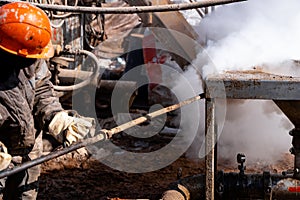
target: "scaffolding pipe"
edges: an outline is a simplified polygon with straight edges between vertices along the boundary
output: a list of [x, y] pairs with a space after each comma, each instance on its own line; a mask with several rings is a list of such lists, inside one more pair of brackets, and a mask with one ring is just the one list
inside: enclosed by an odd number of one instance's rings
[[123, 131], [132, 127], [153, 119], [154, 118], [166, 113], [173, 111], [181, 107], [192, 103], [205, 98], [205, 94], [203, 93], [196, 96], [167, 107], [153, 112], [128, 122], [109, 130], [101, 129], [96, 136], [89, 138], [83, 140], [70, 146], [64, 148], [50, 153], [33, 160], [24, 163], [13, 168], [9, 168], [4, 170], [0, 173], [0, 179], [17, 173], [32, 167], [55, 158], [61, 156], [78, 149], [86, 146], [92, 144], [105, 140], [110, 139], [114, 134], [119, 133]]
[[[69, 12], [82, 13], [105, 14], [128, 14], [137, 13], [160, 12], [164, 12], [184, 10], [192, 9], [201, 8], [220, 5], [241, 2], [248, 0], [203, 0], [203, 1], [191, 3], [168, 4], [166, 5], [144, 6], [119, 7], [111, 7], [107, 8], [101, 7], [92, 7], [76, 6], [54, 5], [45, 4], [33, 3], [32, 4], [44, 10], [54, 11]], [[13, 2], [17, 2], [10, 0], [0, 0], [0, 5]]]

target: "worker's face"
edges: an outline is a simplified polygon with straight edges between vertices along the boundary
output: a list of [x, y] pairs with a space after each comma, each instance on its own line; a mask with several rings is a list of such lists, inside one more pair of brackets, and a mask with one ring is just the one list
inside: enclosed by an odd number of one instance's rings
[[15, 67], [24, 68], [29, 66], [33, 64], [36, 60], [36, 59], [31, 58], [27, 58], [12, 54], [5, 51], [1, 49], [0, 50], [0, 65], [4, 65], [2, 66], [6, 68], [9, 67]]

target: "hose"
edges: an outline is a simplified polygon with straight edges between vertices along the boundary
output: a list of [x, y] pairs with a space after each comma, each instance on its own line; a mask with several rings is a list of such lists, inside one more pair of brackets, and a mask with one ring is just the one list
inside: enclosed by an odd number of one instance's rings
[[68, 86], [62, 86], [54, 85], [54, 90], [61, 91], [70, 91], [77, 90], [88, 85], [93, 82], [94, 79], [99, 75], [100, 71], [100, 63], [95, 55], [89, 51], [85, 50], [77, 50], [73, 52], [69, 52], [69, 53], [74, 54], [84, 54], [90, 57], [94, 62], [93, 69], [93, 73], [85, 80], [81, 82], [74, 85]]

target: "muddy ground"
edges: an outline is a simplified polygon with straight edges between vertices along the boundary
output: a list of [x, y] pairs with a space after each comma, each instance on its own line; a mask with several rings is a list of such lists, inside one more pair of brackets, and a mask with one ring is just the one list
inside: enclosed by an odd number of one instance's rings
[[[163, 193], [168, 188], [169, 184], [178, 180], [178, 176], [185, 177], [205, 172], [205, 161], [197, 158], [189, 153], [195, 151], [194, 147], [189, 149], [174, 162], [163, 168], [155, 171], [144, 173], [127, 173], [113, 169], [101, 163], [99, 159], [87, 156], [82, 152], [78, 153], [74, 152], [47, 162], [42, 165], [42, 174], [40, 180], [40, 189], [38, 195], [38, 200], [59, 200], [72, 199], [89, 200], [95, 199], [100, 200], [135, 199], [147, 199], [156, 200], [160, 198]], [[152, 137], [145, 139], [137, 139], [122, 133], [118, 134], [109, 141], [127, 151], [131, 151], [143, 153], [158, 150], [170, 143], [174, 139], [174, 135], [162, 134], [160, 133]], [[272, 173], [278, 173], [293, 168], [293, 156], [288, 153], [282, 155], [278, 155], [279, 160], [271, 164], [267, 164], [263, 161], [254, 162], [250, 165], [246, 162], [246, 173], [261, 173], [268, 170]], [[238, 163], [218, 158], [218, 170], [224, 170], [225, 172], [238, 171]], [[110, 129], [116, 126], [115, 121], [107, 116], [103, 116], [99, 121], [102, 128]], [[120, 166], [132, 161], [124, 160], [121, 156], [118, 162]], [[172, 126], [172, 122], [174, 122], [174, 118], [170, 115], [167, 120], [168, 125]], [[132, 113], [143, 114], [142, 110], [131, 110]], [[237, 155], [232, 155], [234, 161]], [[104, 151], [103, 156], [107, 153]]]
[[[181, 171], [182, 176], [194, 175], [203, 172], [204, 166], [204, 162], [186, 158], [184, 155], [168, 166], [156, 171], [144, 173], [127, 173], [113, 169], [103, 164], [98, 160], [93, 157], [86, 156], [86, 152], [81, 149], [81, 152], [74, 152], [47, 162], [42, 165], [42, 174], [40, 182], [40, 189], [38, 199], [107, 199], [122, 198], [155, 199], [159, 199], [160, 195], [166, 190], [169, 184], [177, 180], [178, 172]], [[156, 136], [146, 140], [141, 141], [135, 140], [129, 136], [124, 135], [112, 139], [113, 143], [117, 145], [132, 151], [145, 152], [162, 147], [170, 142], [173, 138], [166, 138], [163, 136]], [[127, 164], [128, 160], [121, 160], [117, 162], [121, 167], [122, 163]]]
[[[42, 200], [55, 199], [97, 199], [101, 200], [134, 199], [151, 199], [155, 200], [159, 199], [161, 195], [167, 188], [169, 184], [177, 180], [180, 170], [181, 172], [181, 177], [184, 177], [200, 173], [204, 173], [204, 161], [190, 158], [185, 154], [168, 166], [156, 171], [145, 173], [128, 173], [115, 170], [88, 156], [83, 153], [74, 152], [47, 162], [42, 165], [42, 175], [40, 181], [40, 189], [38, 199]], [[280, 173], [284, 170], [289, 169], [293, 166], [293, 157], [289, 154], [284, 154], [279, 161], [271, 165], [258, 162], [251, 166], [247, 166], [246, 172], [251, 173], [260, 173], [264, 170], [268, 170], [274, 173]], [[219, 164], [218, 169], [222, 169], [225, 171], [237, 171], [238, 164], [231, 163], [225, 160], [219, 159]], [[163, 140], [158, 137], [154, 137], [147, 148], [163, 145], [169, 141]], [[120, 138], [114, 143], [130, 143], [127, 138]], [[119, 161], [121, 163], [127, 161]]]
[[38, 199], [105, 199], [124, 198], [155, 199], [159, 199], [160, 195], [164, 192], [169, 184], [177, 180], [177, 172], [179, 168], [182, 168], [184, 176], [196, 174], [203, 171], [203, 164], [190, 161], [182, 157], [171, 165], [158, 171], [141, 174], [131, 174], [114, 170], [96, 161], [89, 160], [84, 162], [79, 166], [76, 164], [68, 164], [69, 166], [60, 168], [60, 167], [49, 165], [43, 167], [43, 173], [41, 179], [39, 197]]

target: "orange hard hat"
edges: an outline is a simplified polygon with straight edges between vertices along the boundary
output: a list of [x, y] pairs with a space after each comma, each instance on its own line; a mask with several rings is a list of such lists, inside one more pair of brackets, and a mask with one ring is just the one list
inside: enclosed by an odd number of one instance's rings
[[4, 5], [0, 7], [0, 48], [10, 53], [28, 58], [49, 58], [53, 56], [54, 50], [51, 41], [51, 32], [50, 21], [46, 14], [39, 8], [34, 6], [29, 3], [25, 2], [12, 2]]

